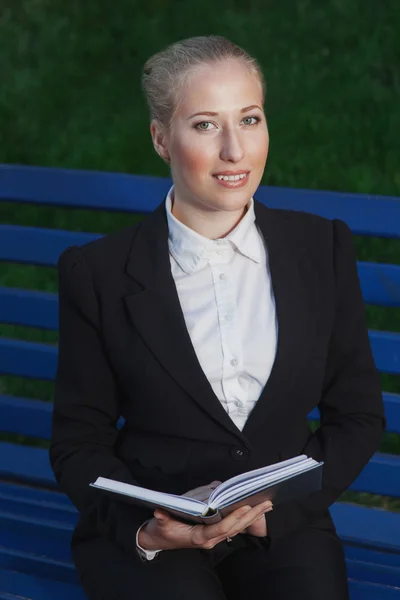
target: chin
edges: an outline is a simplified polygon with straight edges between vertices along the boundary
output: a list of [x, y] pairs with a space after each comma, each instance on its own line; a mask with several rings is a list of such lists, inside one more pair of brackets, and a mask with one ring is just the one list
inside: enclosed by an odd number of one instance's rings
[[238, 211], [245, 208], [248, 204], [252, 196], [247, 193], [243, 194], [234, 193], [234, 195], [230, 190], [230, 194], [223, 194], [215, 198], [215, 202], [212, 204], [217, 208], [218, 206], [220, 210], [233, 211]]

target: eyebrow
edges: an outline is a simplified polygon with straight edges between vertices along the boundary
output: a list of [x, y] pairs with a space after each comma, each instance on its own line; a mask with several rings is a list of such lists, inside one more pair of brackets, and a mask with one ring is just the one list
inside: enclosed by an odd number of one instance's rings
[[[193, 114], [187, 119], [190, 119], [196, 116], [202, 115], [211, 116], [219, 116], [219, 113], [207, 111], [202, 111]], [[251, 105], [249, 106], [241, 109], [240, 113], [244, 113], [250, 110], [252, 110], [257, 108], [261, 110], [262, 110], [260, 106], [256, 105]]]

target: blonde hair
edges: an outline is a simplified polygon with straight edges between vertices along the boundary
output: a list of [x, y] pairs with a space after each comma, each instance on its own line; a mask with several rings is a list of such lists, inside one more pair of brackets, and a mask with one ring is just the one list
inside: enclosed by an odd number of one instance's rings
[[264, 103], [266, 91], [265, 80], [261, 68], [256, 59], [249, 55], [246, 51], [229, 40], [221, 36], [211, 35], [187, 38], [177, 42], [150, 57], [144, 65], [141, 83], [150, 113], [150, 120], [157, 119], [165, 129], [169, 132], [173, 117], [182, 99], [184, 84], [197, 67], [205, 63], [209, 63], [232, 59], [241, 60], [259, 79], [262, 89], [262, 97]]

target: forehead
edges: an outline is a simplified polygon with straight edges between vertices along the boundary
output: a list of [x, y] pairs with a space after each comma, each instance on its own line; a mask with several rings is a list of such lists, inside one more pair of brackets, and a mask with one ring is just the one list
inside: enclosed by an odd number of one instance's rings
[[256, 73], [252, 72], [243, 62], [236, 60], [226, 60], [196, 67], [195, 71], [188, 77], [182, 90], [181, 102], [178, 112], [182, 117], [190, 112], [211, 111], [221, 113], [226, 111], [239, 110], [245, 106], [256, 104], [262, 105], [262, 90], [261, 83]]

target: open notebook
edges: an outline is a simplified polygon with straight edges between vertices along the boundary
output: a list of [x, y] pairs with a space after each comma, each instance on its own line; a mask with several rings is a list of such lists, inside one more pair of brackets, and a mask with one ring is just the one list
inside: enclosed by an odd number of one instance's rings
[[104, 491], [113, 495], [117, 494], [121, 500], [146, 506], [152, 509], [163, 508], [180, 520], [191, 523], [213, 523], [217, 522], [234, 510], [245, 505], [254, 506], [270, 499], [275, 506], [280, 503], [313, 493], [321, 488], [323, 462], [318, 462], [304, 455], [296, 457], [238, 475], [220, 484], [210, 495], [207, 502], [187, 497], [152, 490], [102, 477], [98, 477], [90, 486]]

